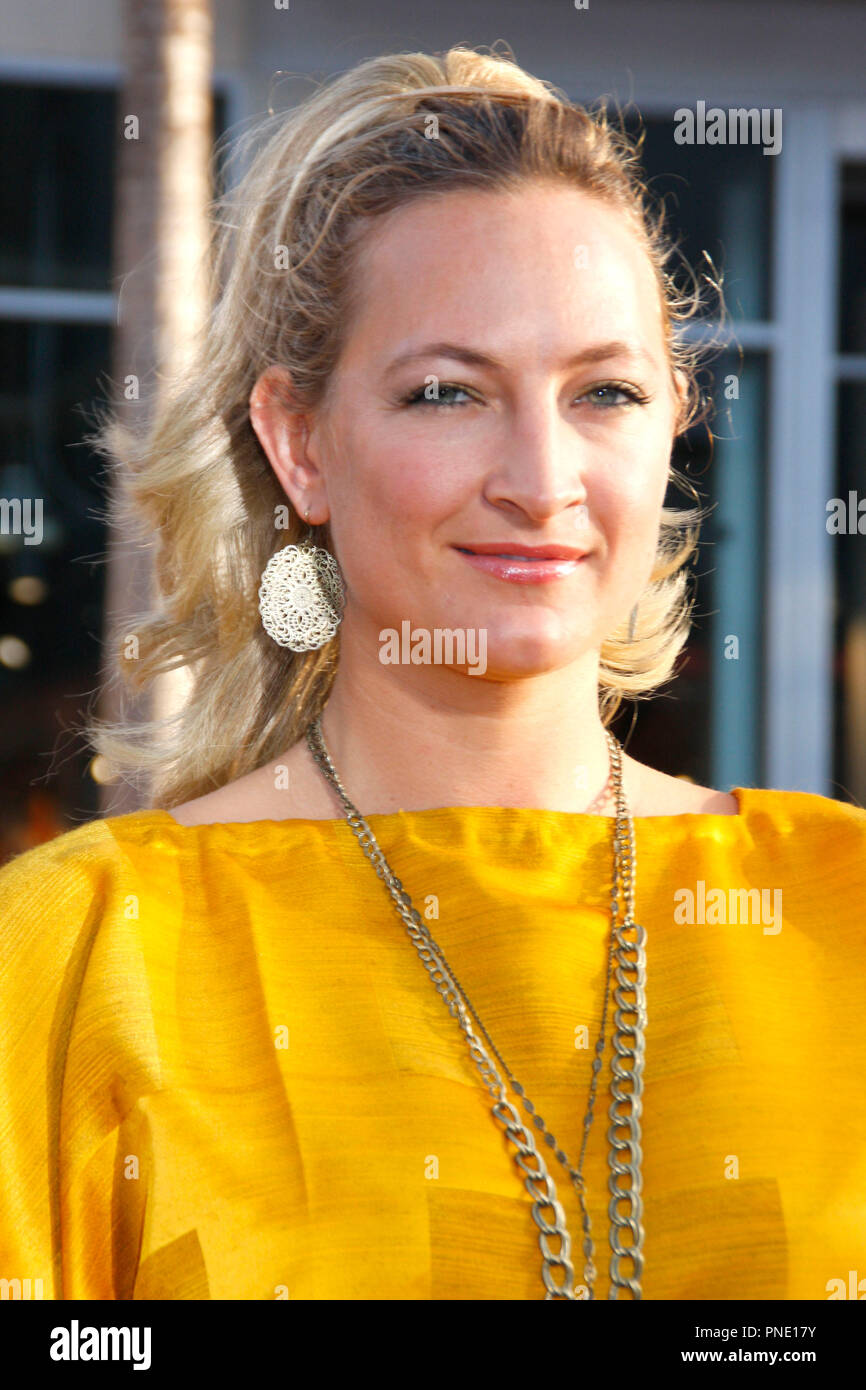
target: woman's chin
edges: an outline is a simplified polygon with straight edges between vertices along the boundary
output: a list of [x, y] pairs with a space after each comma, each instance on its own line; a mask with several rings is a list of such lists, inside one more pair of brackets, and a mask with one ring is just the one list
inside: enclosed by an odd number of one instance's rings
[[[379, 659], [384, 665], [401, 664], [442, 666], [491, 679], [515, 679], [560, 669], [598, 650], [594, 634], [589, 631], [575, 631], [573, 624], [547, 609], [532, 613], [487, 615], [487, 621], [464, 626], [453, 620], [445, 624], [439, 614], [440, 626], [429, 627], [422, 623], [405, 621], [379, 630]], [[466, 612], [462, 617], [480, 617]]]
[[489, 633], [485, 645], [481, 644], [481, 652], [473, 670], [470, 663], [460, 663], [460, 668], [474, 675], [482, 675], [491, 680], [512, 680], [538, 676], [561, 669], [590, 654], [595, 656], [595, 649], [589, 641], [582, 643], [573, 639], [556, 641], [535, 636], [494, 640]]

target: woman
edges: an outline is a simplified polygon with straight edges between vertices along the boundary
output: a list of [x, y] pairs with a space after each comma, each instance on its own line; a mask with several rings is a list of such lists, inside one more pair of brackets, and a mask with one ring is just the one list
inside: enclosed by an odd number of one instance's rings
[[138, 625], [128, 680], [186, 664], [195, 682], [174, 730], [94, 727], [94, 743], [116, 767], [153, 775], [153, 808], [86, 824], [14, 860], [0, 873], [8, 963], [4, 993], [5, 1106], [0, 1275], [43, 1277], [46, 1297], [388, 1299], [821, 1298], [863, 1258], [866, 1125], [862, 1100], [866, 812], [815, 794], [693, 786], [626, 757], [607, 727], [623, 699], [648, 694], [670, 677], [689, 630], [685, 570], [700, 513], [664, 509], [673, 440], [699, 413], [694, 364], [675, 329], [698, 303], [679, 297], [665, 265], [671, 247], [650, 211], [635, 152], [624, 136], [503, 58], [457, 48], [440, 58], [399, 54], [364, 63], [267, 127], [265, 141], [238, 187], [220, 242], [214, 314], [196, 375], [180, 386], [145, 439], [106, 426], [105, 451], [127, 465], [131, 504], [158, 538], [163, 607]]

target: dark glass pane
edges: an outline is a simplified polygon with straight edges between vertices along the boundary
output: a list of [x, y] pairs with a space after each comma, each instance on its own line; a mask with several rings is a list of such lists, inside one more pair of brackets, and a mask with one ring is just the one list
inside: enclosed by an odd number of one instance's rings
[[88, 524], [88, 513], [98, 499], [95, 463], [88, 450], [76, 445], [86, 427], [79, 405], [83, 406], [98, 392], [98, 377], [107, 367], [111, 328], [107, 325], [6, 321], [0, 322], [0, 467], [10, 463], [24, 464], [55, 511], [58, 523], [73, 532]]
[[713, 666], [711, 709], [713, 783], [720, 787], [757, 785], [763, 782], [761, 754], [765, 640], [764, 621], [766, 582], [766, 494], [768, 437], [769, 361], [764, 353], [727, 353], [713, 364], [714, 396], [717, 412], [714, 420], [715, 448], [710, 473], [713, 500], [718, 504], [707, 530], [707, 549], [702, 548], [699, 569], [708, 571], [711, 614], [707, 621]]
[[[103, 622], [106, 536], [103, 462], [80, 439], [94, 424], [88, 413], [109, 378], [112, 325], [79, 325], [56, 322], [0, 321], [0, 499], [42, 504], [42, 540], [30, 545], [22, 530], [0, 535], [0, 762], [4, 791], [0, 820], [0, 860], [99, 813], [99, 789], [88, 772], [92, 753], [69, 727], [81, 719], [98, 684]], [[0, 282], [27, 287], [105, 291], [111, 287], [111, 230], [115, 96], [110, 92], [7, 84], [0, 87], [0, 144], [5, 178], [0, 183]], [[226, 99], [218, 94], [214, 102], [214, 137], [225, 131]], [[39, 512], [22, 510], [18, 517], [31, 529]]]
[[836, 500], [827, 518], [834, 558], [836, 587], [834, 638], [834, 797], [866, 805], [866, 383], [841, 384], [838, 394]]
[[[0, 210], [0, 285], [73, 290], [110, 291], [116, 96], [115, 91], [0, 83]], [[225, 131], [226, 99], [222, 94], [214, 94], [214, 138]]]
[[91, 90], [6, 83], [0, 86], [0, 219], [0, 283], [12, 286], [108, 291], [109, 281], [112, 206], [115, 93], [110, 90]]
[[[677, 663], [677, 677], [649, 700], [626, 706], [613, 725], [618, 736], [624, 739], [635, 721], [627, 752], [666, 773], [726, 791], [732, 786], [757, 784], [760, 780], [761, 704], [763, 633], [765, 467], [766, 431], [765, 411], [767, 364], [765, 356], [724, 354], [712, 363], [707, 384], [715, 404], [712, 450], [706, 425], [694, 427], [677, 443], [673, 463], [698, 492], [701, 505], [716, 505], [701, 527], [698, 554], [689, 567], [695, 601], [689, 640]], [[684, 508], [695, 504], [671, 484], [665, 505]]]
[[843, 165], [841, 185], [841, 214], [840, 225], [841, 247], [839, 293], [839, 350], [844, 353], [866, 354], [866, 164]]
[[[669, 224], [680, 237], [680, 248], [690, 264], [699, 274], [705, 265], [702, 254], [706, 248], [718, 270], [725, 270], [724, 291], [728, 310], [735, 320], [767, 320], [770, 312], [770, 236], [774, 169], [777, 156], [765, 155], [760, 144], [702, 145], [678, 145], [674, 139], [674, 117], [647, 119], [642, 161], [654, 196], [665, 196]], [[679, 262], [676, 254], [668, 263], [672, 271]], [[637, 117], [629, 120], [630, 129], [636, 128]]]
[[63, 730], [81, 716], [98, 677], [103, 602], [105, 529], [100, 513], [105, 504], [101, 478], [102, 461], [79, 441], [92, 424], [83, 413], [99, 395], [99, 377], [108, 368], [109, 326], [0, 322], [0, 498], [29, 500], [33, 510], [20, 512], [26, 528], [0, 536], [0, 756], [4, 788], [3, 824], [0, 828], [0, 858], [23, 845], [16, 839], [24, 823], [64, 829], [67, 823], [98, 814], [98, 788], [86, 772], [91, 754]]

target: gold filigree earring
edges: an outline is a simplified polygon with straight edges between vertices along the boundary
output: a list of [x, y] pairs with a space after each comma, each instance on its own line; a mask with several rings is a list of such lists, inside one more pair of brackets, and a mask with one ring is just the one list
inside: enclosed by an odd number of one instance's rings
[[[332, 639], [342, 619], [345, 591], [338, 564], [328, 550], [312, 544], [312, 528], [300, 543], [287, 545], [272, 555], [263, 573], [258, 594], [260, 612], [264, 628], [275, 642], [297, 653], [319, 649]], [[309, 507], [304, 518], [309, 521]]]

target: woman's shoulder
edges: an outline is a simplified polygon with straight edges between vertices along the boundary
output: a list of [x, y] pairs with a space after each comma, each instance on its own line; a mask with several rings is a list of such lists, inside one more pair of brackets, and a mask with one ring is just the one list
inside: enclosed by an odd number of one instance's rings
[[835, 834], [849, 837], [853, 843], [863, 843], [866, 835], [866, 808], [852, 802], [834, 798], [823, 794], [800, 790], [746, 787], [738, 790], [738, 798], [754, 826], [772, 825], [782, 834], [802, 834], [812, 832], [818, 839]]
[[696, 784], [684, 778], [668, 776], [644, 764], [634, 764], [639, 770], [640, 805], [635, 813], [649, 818], [694, 815], [738, 818], [750, 827], [802, 835], [813, 829], [819, 835], [834, 828], [851, 834], [855, 842], [866, 833], [866, 808], [819, 793], [763, 787], [738, 786], [728, 792]]
[[223, 824], [237, 825], [265, 821], [331, 820], [341, 814], [332, 793], [328, 790], [300, 744], [296, 744], [275, 760], [221, 786], [172, 807], [167, 813], [178, 824], [186, 827]]
[[0, 896], [4, 920], [21, 890], [26, 890], [34, 907], [56, 903], [59, 895], [91, 887], [117, 853], [117, 845], [111, 833], [109, 820], [97, 818], [80, 824], [36, 845], [17, 852], [0, 867]]
[[125, 899], [140, 883], [150, 880], [159, 858], [159, 815], [143, 810], [112, 817], [94, 818], [41, 843], [14, 854], [0, 868], [0, 943], [5, 958], [17, 948], [27, 950], [42, 933], [48, 949], [57, 950], [65, 937], [71, 945], [82, 926], [94, 924], [111, 912], [122, 912]]
[[821, 907], [822, 915], [832, 911], [834, 903], [862, 927], [863, 915], [858, 905], [866, 893], [866, 808], [814, 792], [765, 788], [742, 788], [738, 794], [742, 810], [742, 835], [738, 840], [737, 858], [745, 873], [760, 866], [761, 881], [788, 886], [807, 895], [813, 905]]
[[27, 1029], [47, 1047], [51, 1019], [59, 1008], [71, 1017], [93, 952], [106, 927], [123, 920], [133, 879], [124, 869], [123, 853], [112, 831], [110, 820], [95, 818], [15, 855], [0, 868], [0, 957], [3, 967], [0, 995], [0, 1038], [7, 1046], [11, 1038], [19, 1041]]

